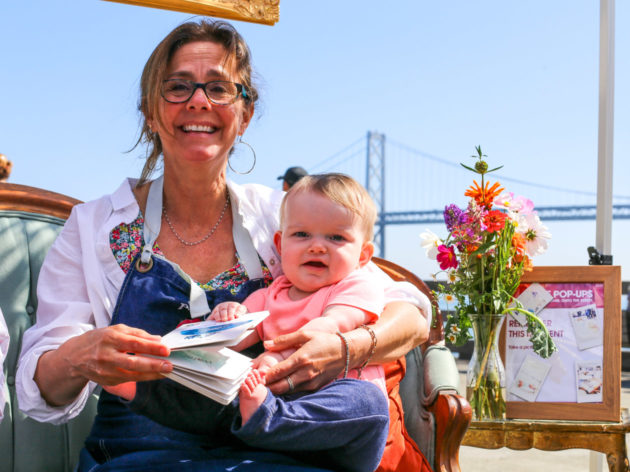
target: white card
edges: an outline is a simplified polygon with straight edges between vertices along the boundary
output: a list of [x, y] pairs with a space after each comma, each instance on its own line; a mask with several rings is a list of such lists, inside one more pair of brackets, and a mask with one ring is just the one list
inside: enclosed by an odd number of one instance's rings
[[241, 316], [231, 321], [222, 322], [210, 320], [202, 321], [183, 325], [168, 333], [162, 338], [162, 342], [172, 350], [189, 348], [199, 346], [216, 344], [225, 345], [232, 345], [237, 344], [245, 332], [253, 328], [270, 314], [267, 310], [262, 312], [249, 313]]
[[[553, 300], [553, 296], [540, 284], [536, 283], [532, 283], [529, 287], [522, 292], [517, 298], [519, 302], [523, 305], [524, 309], [536, 315], [548, 304]], [[511, 316], [519, 322], [521, 326], [525, 326], [527, 322], [527, 318], [524, 314], [517, 312], [510, 312]]]
[[603, 368], [603, 364], [601, 360], [577, 360], [575, 364], [576, 372], [576, 377], [577, 403], [596, 402], [602, 402]]
[[531, 402], [535, 401], [540, 389], [546, 378], [551, 368], [550, 364], [538, 356], [534, 355], [528, 355], [523, 362], [509, 389], [509, 392], [527, 401]]
[[579, 350], [583, 350], [602, 345], [603, 343], [603, 334], [600, 317], [597, 312], [596, 304], [591, 304], [581, 307], [572, 309], [568, 312], [574, 332], [577, 346]]

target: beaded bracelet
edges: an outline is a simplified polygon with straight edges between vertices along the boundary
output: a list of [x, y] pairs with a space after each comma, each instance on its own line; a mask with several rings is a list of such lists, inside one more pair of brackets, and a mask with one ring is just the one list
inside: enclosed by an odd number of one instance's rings
[[375, 334], [371, 327], [364, 324], [359, 327], [367, 330], [370, 335], [372, 342], [371, 349], [365, 362], [358, 369], [358, 377], [360, 380], [361, 376], [362, 370], [366, 367], [373, 356], [374, 355], [377, 343], [377, 339]]
[[348, 340], [347, 339], [341, 332], [337, 331], [336, 333], [340, 338], [342, 341], [343, 345], [345, 349], [345, 362], [344, 373], [343, 378], [347, 378], [348, 371], [349, 369], [350, 357]]

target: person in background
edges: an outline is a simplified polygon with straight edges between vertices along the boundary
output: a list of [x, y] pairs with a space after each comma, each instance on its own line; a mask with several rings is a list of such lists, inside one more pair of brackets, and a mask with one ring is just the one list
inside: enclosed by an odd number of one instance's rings
[[[4, 360], [6, 357], [8, 351], [10, 339], [6, 323], [0, 308], [0, 366], [3, 366]], [[5, 404], [6, 404], [6, 394], [4, 374], [4, 367], [0, 371], [0, 423], [3, 417]]]
[[[126, 179], [114, 193], [74, 207], [61, 233], [46, 256], [39, 276], [37, 322], [24, 333], [16, 381], [19, 408], [35, 420], [60, 424], [79, 415], [97, 385], [113, 387], [132, 382], [137, 385], [137, 394], [131, 403], [103, 389], [95, 421], [80, 456], [78, 471], [102, 472], [107, 470], [168, 471], [246, 470], [305, 471], [313, 468], [284, 454], [253, 449], [211, 430], [225, 407], [183, 387], [183, 405], [191, 415], [206, 415], [209, 431], [191, 431], [181, 427], [183, 417], [171, 417], [166, 425], [151, 420], [151, 408], [164, 409], [159, 395], [146, 396], [151, 385], [170, 385], [162, 374], [173, 371], [171, 363], [161, 358], [171, 354], [160, 338], [183, 321], [205, 315], [220, 301], [241, 301], [282, 274], [279, 256], [273, 242], [283, 192], [255, 184], [239, 185], [226, 178], [230, 155], [251, 122], [258, 96], [252, 77], [249, 47], [230, 23], [203, 19], [179, 25], [154, 49], [140, 79], [141, 142], [147, 143], [147, 160], [139, 180]], [[370, 357], [377, 364], [394, 362], [428, 339], [429, 302], [424, 296], [401, 289], [371, 262], [367, 267], [384, 278], [386, 307], [372, 328], [379, 342], [373, 354], [371, 334], [361, 328], [345, 333], [350, 349], [346, 351], [335, 333], [300, 330], [265, 343], [266, 350], [298, 349], [290, 356], [267, 371], [267, 387], [277, 395], [287, 392], [291, 384], [296, 392], [318, 389], [338, 376], [346, 366], [359, 367]], [[406, 447], [394, 451], [393, 470], [403, 461], [424, 462], [420, 452]], [[154, 168], [163, 168], [163, 174], [151, 181]], [[404, 428], [392, 432], [396, 438], [404, 436]], [[390, 415], [400, 406], [390, 406]]]
[[5, 155], [0, 153], [0, 183], [7, 181], [11, 173], [12, 169], [12, 162], [7, 159]]
[[308, 175], [307, 171], [302, 167], [296, 166], [294, 167], [290, 167], [286, 170], [285, 174], [276, 178], [279, 180], [283, 180], [283, 184], [282, 189], [286, 192], [297, 182], [304, 176]]

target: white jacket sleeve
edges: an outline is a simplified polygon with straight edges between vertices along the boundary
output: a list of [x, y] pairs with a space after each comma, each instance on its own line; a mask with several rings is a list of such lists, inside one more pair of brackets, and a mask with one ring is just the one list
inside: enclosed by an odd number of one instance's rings
[[44, 261], [39, 277], [37, 293], [38, 293], [37, 323], [24, 333], [20, 358], [16, 378], [16, 385], [19, 407], [27, 415], [37, 420], [56, 424], [65, 422], [74, 417], [81, 411], [95, 385], [90, 382], [72, 403], [61, 407], [54, 407], [47, 404], [33, 379], [39, 358], [43, 353], [55, 349], [72, 337], [80, 335], [95, 327], [93, 311], [90, 305], [82, 261], [81, 238], [77, 212], [75, 208], [59, 236], [53, 244]]
[[365, 267], [369, 270], [375, 273], [381, 279], [385, 289], [385, 303], [396, 301], [402, 301], [410, 303], [418, 307], [430, 326], [432, 317], [432, 310], [430, 302], [427, 296], [418, 289], [412, 284], [408, 282], [395, 282], [372, 261]]

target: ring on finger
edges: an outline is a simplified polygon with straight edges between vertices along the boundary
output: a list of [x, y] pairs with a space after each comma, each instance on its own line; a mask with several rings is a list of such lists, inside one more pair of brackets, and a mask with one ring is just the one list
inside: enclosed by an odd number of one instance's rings
[[290, 393], [294, 391], [294, 385], [293, 381], [290, 376], [287, 376], [286, 379], [289, 387], [288, 392]]

